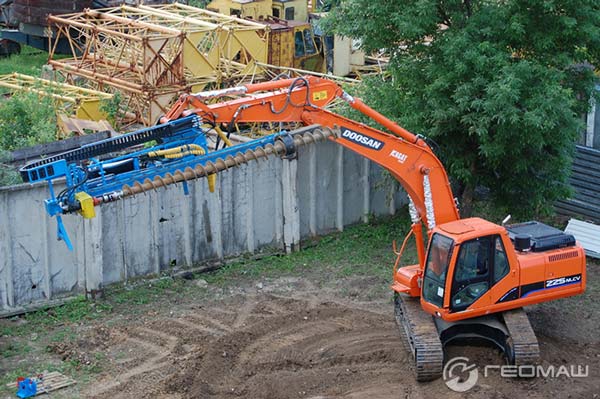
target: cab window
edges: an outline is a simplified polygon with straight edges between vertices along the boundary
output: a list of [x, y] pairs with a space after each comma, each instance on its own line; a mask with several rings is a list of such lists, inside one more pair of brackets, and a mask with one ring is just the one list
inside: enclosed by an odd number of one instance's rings
[[303, 33], [305, 45], [306, 53], [306, 55], [311, 55], [316, 53], [317, 52], [312, 32], [310, 29], [304, 29]]
[[294, 38], [295, 46], [295, 57], [300, 57], [305, 55], [305, 49], [303, 37], [303, 33], [301, 31], [297, 31], [295, 34]]
[[452, 251], [454, 247], [454, 241], [450, 238], [437, 233], [432, 236], [427, 257], [422, 291], [423, 299], [439, 307], [443, 307], [443, 303], [448, 265], [452, 255]]
[[484, 237], [476, 240], [465, 242], [461, 246], [455, 270], [455, 280], [461, 282], [468, 281], [477, 277], [483, 277], [488, 275], [490, 259], [489, 252], [490, 246], [489, 237]]
[[314, 39], [313, 32], [307, 28], [302, 31], [298, 31], [294, 33], [295, 51], [295, 57], [301, 57], [307, 55], [312, 55], [317, 53], [317, 48]]
[[451, 294], [450, 306], [452, 311], [463, 311], [489, 290], [491, 286], [497, 283], [509, 273], [509, 265], [507, 255], [500, 236], [494, 235], [479, 238], [462, 243], [460, 247], [454, 272]]
[[454, 273], [450, 306], [453, 311], [460, 311], [464, 310], [485, 293], [489, 288], [491, 261], [493, 258], [491, 254], [494, 242], [494, 237], [488, 236], [465, 242], [460, 247]]
[[509, 270], [509, 266], [507, 256], [500, 236], [497, 236], [495, 240], [494, 251], [494, 277], [493, 282], [494, 284], [498, 282], [508, 274]]
[[285, 19], [290, 21], [294, 20], [295, 15], [295, 11], [294, 7], [289, 7], [285, 9]]

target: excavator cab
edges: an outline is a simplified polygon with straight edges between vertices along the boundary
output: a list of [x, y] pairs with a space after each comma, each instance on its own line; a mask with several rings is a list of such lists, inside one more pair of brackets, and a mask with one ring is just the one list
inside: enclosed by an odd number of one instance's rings
[[[422, 306], [429, 313], [448, 322], [485, 315], [540, 302], [553, 298], [559, 298], [583, 293], [585, 286], [585, 255], [581, 247], [577, 246], [573, 236], [538, 222], [529, 222], [518, 225], [504, 227], [479, 218], [467, 218], [439, 225], [433, 229], [423, 270], [420, 277]], [[524, 237], [529, 244], [521, 244]]]
[[[474, 340], [491, 342], [504, 352], [509, 362], [516, 365], [531, 365], [538, 361], [539, 349], [534, 332], [522, 307], [528, 305], [582, 293], [585, 288], [585, 254], [572, 236], [539, 222], [529, 222], [505, 227], [477, 218], [467, 218], [439, 225], [432, 229], [423, 268], [411, 266], [398, 269], [395, 274], [395, 283], [392, 287], [396, 292], [396, 318], [405, 330], [415, 358], [417, 379], [424, 381], [439, 376], [443, 362], [443, 346], [455, 340]], [[420, 297], [405, 295], [415, 291], [408, 288], [412, 283], [420, 287]], [[421, 308], [427, 312], [425, 316], [418, 312]], [[405, 291], [397, 291], [401, 287], [405, 287]]]
[[[457, 243], [453, 238], [441, 233], [435, 233], [432, 237], [429, 249], [422, 285], [422, 298], [424, 302], [434, 305], [439, 308], [447, 308], [449, 314], [464, 311], [485, 295], [493, 286], [509, 274], [510, 269], [507, 254], [501, 237], [498, 233], [469, 239], [461, 243]], [[482, 300], [481, 301], [489, 305], [489, 301]], [[448, 281], [449, 289], [446, 288]]]

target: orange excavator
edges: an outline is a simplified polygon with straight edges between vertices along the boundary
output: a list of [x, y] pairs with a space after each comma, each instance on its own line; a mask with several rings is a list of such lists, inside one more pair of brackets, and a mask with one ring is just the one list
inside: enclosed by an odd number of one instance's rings
[[[76, 211], [89, 216], [91, 207], [159, 187], [204, 176], [213, 177], [218, 172], [268, 154], [289, 155], [297, 146], [326, 138], [381, 165], [395, 177], [408, 194], [412, 226], [399, 251], [394, 265], [392, 289], [395, 294], [396, 319], [406, 337], [414, 359], [414, 371], [418, 381], [437, 379], [442, 374], [444, 345], [458, 339], [483, 339], [493, 343], [504, 352], [509, 362], [516, 365], [535, 364], [539, 359], [538, 343], [523, 306], [580, 294], [585, 290], [586, 260], [584, 252], [572, 236], [540, 222], [500, 225], [476, 217], [461, 219], [445, 169], [423, 137], [411, 133], [348, 94], [330, 80], [308, 76], [247, 85], [226, 89], [183, 95], [161, 120], [160, 128], [193, 117], [210, 126], [224, 142], [228, 139], [221, 127], [229, 131], [234, 124], [260, 123], [301, 124], [304, 128], [277, 137], [273, 143], [258, 146], [245, 153], [233, 151], [205, 162], [199, 160], [207, 153], [186, 148], [151, 150], [149, 154], [182, 152], [188, 163], [172, 172], [136, 161], [129, 162], [127, 156], [123, 156], [109, 166], [96, 165], [94, 175], [87, 171], [83, 182], [76, 182], [76, 173], [70, 173], [73, 178], [72, 191], [48, 205], [56, 214]], [[341, 99], [392, 133], [387, 133], [328, 111], [324, 107], [336, 99]], [[401, 255], [411, 234], [415, 239], [419, 264], [400, 267]], [[137, 173], [117, 190], [108, 183], [89, 184], [101, 178], [108, 182], [110, 174]], [[428, 246], [424, 243], [422, 226], [426, 226]], [[59, 166], [52, 160], [44, 166], [49, 174], [48, 166]], [[26, 170], [30, 177], [36, 166]]]

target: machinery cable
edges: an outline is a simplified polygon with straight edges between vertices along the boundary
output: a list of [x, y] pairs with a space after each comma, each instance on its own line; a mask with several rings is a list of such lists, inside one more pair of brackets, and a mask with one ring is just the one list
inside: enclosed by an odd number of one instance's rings
[[[270, 109], [273, 114], [278, 115], [284, 112], [290, 104], [291, 105], [297, 108], [305, 106], [314, 106], [310, 103], [309, 90], [309, 84], [306, 78], [302, 77], [298, 77], [290, 84], [286, 98], [285, 104], [283, 106], [280, 110], [276, 110], [271, 102]], [[300, 87], [302, 86], [298, 86], [298, 82], [302, 82], [306, 89], [306, 95], [304, 104], [296, 104], [292, 102], [291, 98], [291, 94], [293, 90], [296, 86]]]

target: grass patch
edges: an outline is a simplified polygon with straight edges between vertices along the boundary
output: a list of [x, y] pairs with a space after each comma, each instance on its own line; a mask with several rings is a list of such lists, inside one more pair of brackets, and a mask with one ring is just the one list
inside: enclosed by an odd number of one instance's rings
[[[34, 333], [46, 335], [52, 333], [50, 340], [57, 342], [68, 336], [72, 339], [74, 332], [69, 328], [78, 323], [104, 318], [114, 312], [115, 307], [119, 306], [119, 312], [124, 308], [135, 311], [136, 305], [144, 305], [153, 303], [168, 297], [182, 297], [192, 288], [182, 280], [175, 280], [168, 277], [159, 280], [126, 286], [118, 285], [107, 288], [105, 292], [107, 298], [94, 301], [87, 300], [83, 295], [79, 296], [60, 306], [28, 313], [24, 315], [10, 318], [0, 325], [0, 336], [13, 337], [24, 336]], [[58, 326], [61, 330], [52, 332]]]
[[184, 296], [193, 288], [182, 279], [176, 279], [169, 276], [149, 281], [143, 279], [125, 286], [121, 285], [117, 285], [107, 288], [105, 292], [108, 301], [115, 306], [119, 305], [124, 306], [150, 304], [170, 298], [180, 298]]
[[47, 63], [48, 59], [48, 53], [29, 46], [23, 46], [20, 54], [15, 54], [5, 58], [0, 59], [0, 74], [7, 74], [15, 72], [36, 76], [39, 76], [43, 65]]
[[[374, 220], [366, 224], [362, 224], [350, 227], [342, 232], [336, 232], [307, 243], [307, 247], [300, 251], [287, 255], [279, 255], [269, 256], [259, 260], [248, 259], [229, 264], [211, 273], [200, 276], [210, 284], [225, 285], [234, 282], [236, 278], [247, 277], [276, 277], [293, 274], [301, 274], [305, 271], [316, 271], [338, 277], [347, 277], [353, 275], [369, 275], [389, 279], [395, 258], [391, 250], [391, 244], [394, 239], [401, 243], [410, 226], [407, 217], [396, 217], [383, 220]], [[416, 254], [413, 246], [408, 248], [403, 259], [403, 264], [416, 263]]]
[[[0, 186], [18, 184], [21, 180], [14, 167], [10, 165], [10, 160], [9, 152], [22, 147], [54, 141], [56, 137], [57, 128], [56, 119], [56, 112], [57, 102], [49, 97], [41, 97], [35, 93], [30, 93], [16, 90], [9, 98], [6, 94], [11, 93], [12, 89], [1, 87], [0, 92], [1, 101], [0, 102]], [[0, 59], [0, 74], [4, 75], [16, 72], [36, 77], [41, 76], [42, 66], [48, 61], [48, 53], [24, 45], [21, 53]]]
[[77, 334], [72, 327], [68, 327], [57, 330], [49, 336], [49, 342], [52, 343], [66, 342], [73, 341], [77, 339]]
[[84, 296], [79, 296], [63, 305], [47, 309], [29, 313], [19, 317], [14, 317], [8, 320], [14, 325], [3, 324], [0, 328], [0, 335], [5, 336], [20, 336], [33, 333], [47, 333], [49, 329], [67, 324], [71, 324], [87, 320], [96, 319], [103, 316], [112, 310], [112, 306], [110, 303], [103, 301], [92, 302], [87, 300]]
[[23, 354], [29, 353], [31, 351], [31, 347], [25, 343], [19, 342], [10, 342], [2, 346], [0, 350], [0, 356], [4, 358], [8, 358]]

